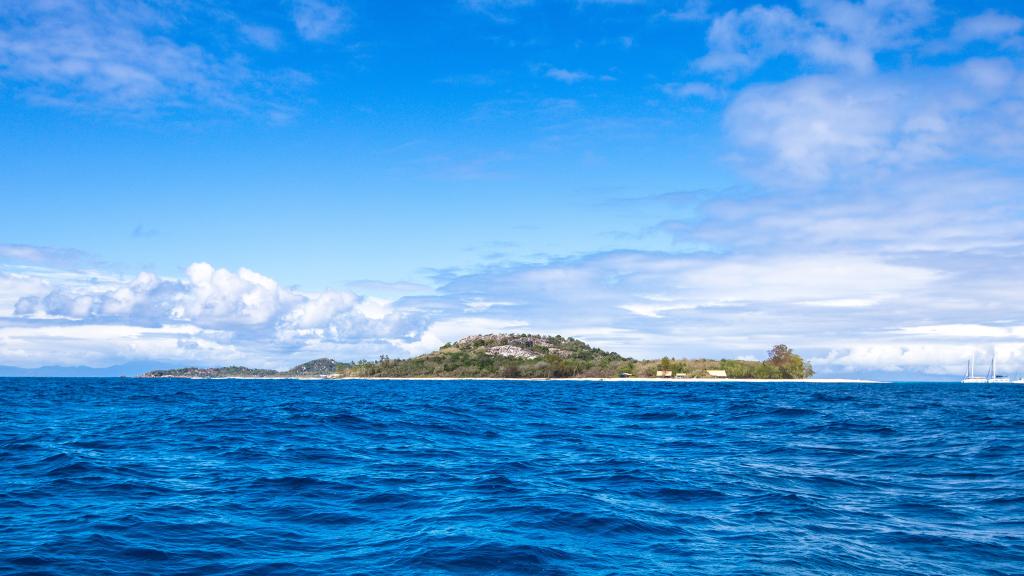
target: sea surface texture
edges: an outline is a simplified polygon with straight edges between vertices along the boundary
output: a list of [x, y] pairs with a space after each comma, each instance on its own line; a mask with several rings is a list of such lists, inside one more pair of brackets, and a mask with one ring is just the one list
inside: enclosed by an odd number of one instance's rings
[[1024, 386], [939, 384], [888, 385], [776, 383], [409, 381], [297, 381], [82, 379], [0, 379], [0, 573], [23, 574], [883, 574], [1024, 574]]

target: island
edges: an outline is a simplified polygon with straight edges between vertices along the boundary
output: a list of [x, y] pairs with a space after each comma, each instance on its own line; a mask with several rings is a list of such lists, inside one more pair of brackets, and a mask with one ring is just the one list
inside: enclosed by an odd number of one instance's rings
[[814, 374], [812, 366], [789, 347], [781, 344], [770, 349], [765, 360], [663, 358], [652, 360], [638, 360], [590, 346], [577, 338], [531, 334], [511, 334], [503, 333], [470, 336], [444, 346], [433, 352], [405, 359], [382, 356], [375, 361], [338, 362], [328, 358], [316, 359], [283, 371], [232, 366], [213, 368], [192, 367], [148, 372], [141, 376], [148, 378], [485, 378], [625, 378], [753, 379], [780, 380], [808, 378]]

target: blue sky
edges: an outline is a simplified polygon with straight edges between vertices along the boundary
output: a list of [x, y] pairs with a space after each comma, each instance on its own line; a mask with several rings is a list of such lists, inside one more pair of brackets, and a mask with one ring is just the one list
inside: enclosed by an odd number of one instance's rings
[[903, 0], [769, 2], [486, 0], [392, 3], [310, 0], [251, 3], [30, 0], [0, 9], [0, 364], [27, 367], [51, 364], [100, 366], [139, 361], [284, 367], [322, 354], [343, 359], [419, 353], [473, 332], [501, 330], [559, 332], [635, 356], [760, 356], [772, 344], [785, 341], [812, 358], [823, 374], [958, 373], [970, 355], [998, 355], [1006, 370], [1024, 371], [1022, 154], [1024, 150], [1024, 13], [1016, 3]]

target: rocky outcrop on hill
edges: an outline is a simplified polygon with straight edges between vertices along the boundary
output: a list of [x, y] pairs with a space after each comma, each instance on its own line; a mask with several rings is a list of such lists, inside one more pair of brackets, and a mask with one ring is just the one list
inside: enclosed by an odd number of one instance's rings
[[461, 339], [450, 346], [462, 350], [472, 350], [486, 346], [486, 354], [490, 355], [522, 359], [533, 359], [546, 355], [551, 355], [563, 358], [570, 358], [574, 357], [574, 351], [565, 348], [571, 346], [581, 349], [589, 349], [589, 347], [577, 340], [536, 335], [522, 334], [498, 333], [472, 336]]
[[486, 354], [494, 356], [500, 356], [510, 358], [531, 360], [540, 357], [540, 354], [512, 345], [501, 345], [499, 346], [494, 346], [487, 349]]

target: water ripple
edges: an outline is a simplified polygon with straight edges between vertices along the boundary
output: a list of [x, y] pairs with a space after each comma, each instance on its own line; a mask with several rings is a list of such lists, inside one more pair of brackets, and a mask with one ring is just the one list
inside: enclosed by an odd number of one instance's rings
[[107, 379], [0, 379], [0, 574], [500, 574], [1020, 574], [1024, 559], [1024, 387], [946, 384], [844, 385], [729, 383], [534, 382], [214, 381]]

